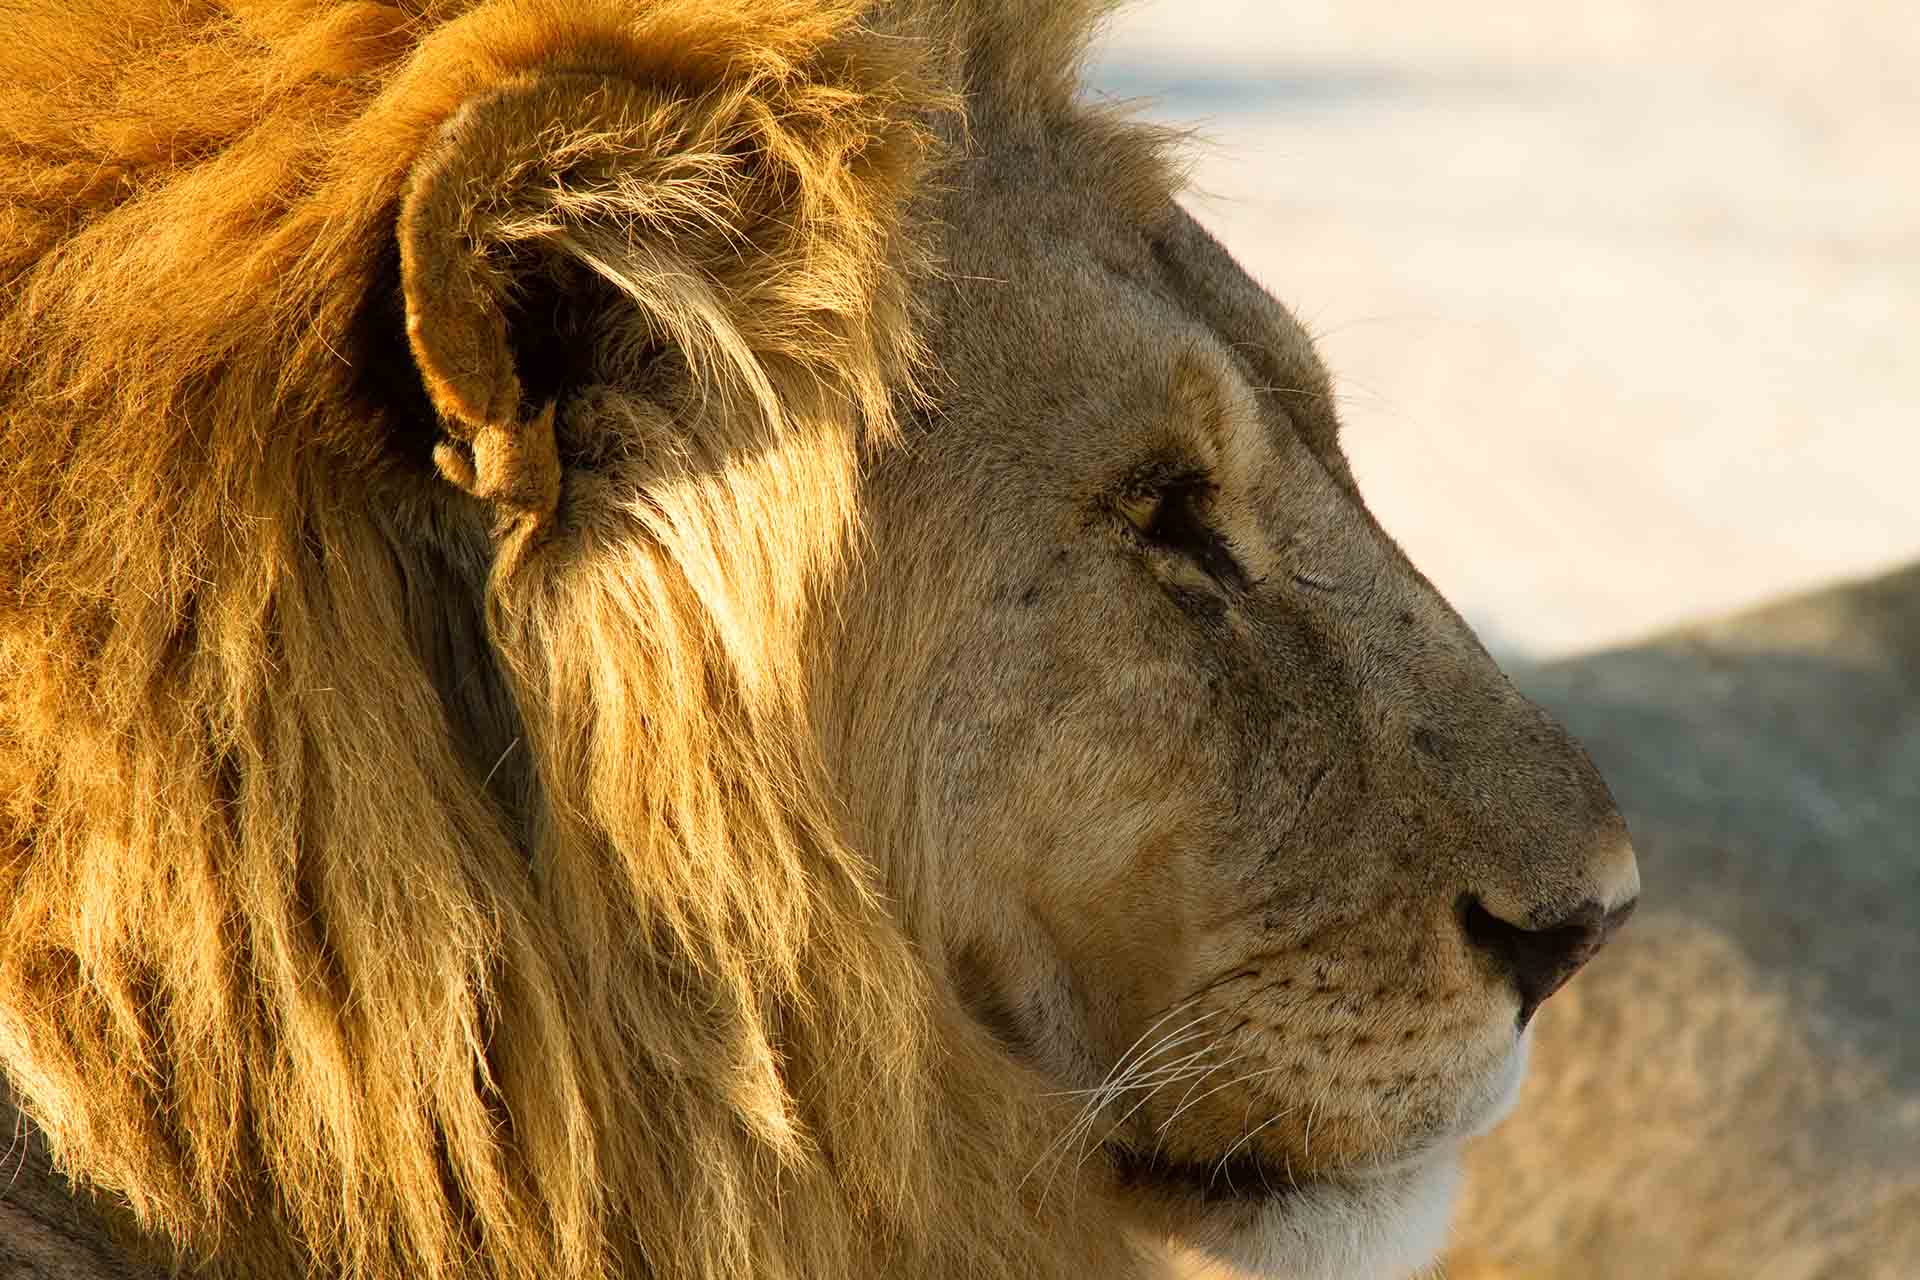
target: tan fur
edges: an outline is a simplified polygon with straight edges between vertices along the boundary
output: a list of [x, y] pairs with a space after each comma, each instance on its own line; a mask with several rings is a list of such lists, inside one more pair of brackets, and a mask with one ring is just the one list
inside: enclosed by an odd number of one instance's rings
[[[130, 1250], [202, 1257], [229, 1276], [1127, 1276], [1161, 1234], [1333, 1272], [1360, 1258], [1411, 1266], [1432, 1250], [1459, 1135], [1495, 1111], [1514, 1070], [1514, 990], [1460, 928], [1468, 899], [1530, 929], [1636, 889], [1605, 787], [1566, 736], [1519, 697], [1364, 511], [1337, 448], [1324, 375], [1298, 327], [1177, 211], [1159, 137], [1071, 100], [1092, 9], [1063, 5], [534, 0], [396, 9], [365, 3], [35, 3], [9, 21], [0, 89], [0, 1071], [48, 1153]], [[1191, 1164], [1244, 1155], [1297, 1193], [1226, 1203], [1128, 1178], [1117, 1142]], [[1148, 536], [1178, 467], [1202, 469], [1199, 516], [1244, 563], [1237, 578]], [[1186, 1046], [1199, 1098], [1067, 1095], [1168, 1061], [1168, 1015], [1219, 1018]]]

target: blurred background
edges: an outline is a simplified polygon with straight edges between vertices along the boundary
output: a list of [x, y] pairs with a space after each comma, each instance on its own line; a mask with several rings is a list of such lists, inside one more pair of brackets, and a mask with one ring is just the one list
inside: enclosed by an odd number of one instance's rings
[[1541, 5], [1528, 0], [1149, 0], [1121, 12], [1091, 77], [1106, 95], [1148, 99], [1147, 116], [1199, 127], [1191, 209], [1317, 336], [1342, 392], [1347, 446], [1374, 512], [1502, 656], [1549, 657], [1638, 637], [1658, 627], [1920, 556], [1920, 233], [1920, 18], [1894, 0], [1785, 0], [1755, 7], [1726, 0], [1623, 0], [1591, 5]]

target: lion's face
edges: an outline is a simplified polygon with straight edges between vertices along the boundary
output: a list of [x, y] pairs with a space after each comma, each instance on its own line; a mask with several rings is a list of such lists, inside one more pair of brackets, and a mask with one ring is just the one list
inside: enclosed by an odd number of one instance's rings
[[[1069, 162], [1042, 145], [1018, 149], [1020, 174], [997, 171], [991, 144], [976, 181], [946, 209], [951, 278], [938, 289], [941, 406], [901, 454], [876, 466], [866, 504], [871, 570], [847, 622], [845, 759], [911, 922], [974, 1017], [1053, 1089], [1074, 1094], [1054, 1158], [1065, 1169], [1105, 1160], [1145, 1224], [1243, 1257], [1325, 1268], [1420, 1264], [1438, 1246], [1457, 1141], [1498, 1117], [1520, 1080], [1532, 1008], [1593, 949], [1638, 893], [1634, 857], [1605, 786], [1578, 745], [1511, 687], [1469, 630], [1369, 515], [1338, 446], [1328, 381], [1299, 326], [1181, 212], [1150, 226], [1088, 199]], [[879, 670], [914, 674], [874, 689]]]

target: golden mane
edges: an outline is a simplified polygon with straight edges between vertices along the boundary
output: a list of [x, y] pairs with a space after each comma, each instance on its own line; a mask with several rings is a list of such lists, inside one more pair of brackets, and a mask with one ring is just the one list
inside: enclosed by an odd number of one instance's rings
[[[1006, 84], [1005, 110], [1063, 110], [1095, 6], [977, 2], [957, 11], [775, 0], [384, 5], [306, 0], [35, 0], [13, 13], [0, 65], [0, 1070], [69, 1173], [238, 1274], [312, 1265], [358, 1277], [857, 1275], [1122, 1274], [1133, 1264], [1102, 1211], [1018, 1187], [1049, 1129], [1013, 1072], [948, 1008], [835, 827], [806, 725], [806, 613], [831, 583], [850, 529], [855, 457], [914, 366], [908, 287], [921, 257], [910, 204], [955, 101], [984, 84]], [[485, 436], [531, 389], [475, 380], [486, 325], [413, 349], [426, 383], [414, 382], [400, 316], [468, 292], [484, 316], [515, 301], [485, 274], [486, 254], [566, 230], [544, 219], [564, 199], [708, 246], [694, 295], [607, 262], [596, 269], [681, 346], [703, 389], [696, 443], [659, 462], [656, 504], [630, 514], [651, 554], [610, 567], [589, 554], [595, 530], [555, 538], [551, 491], [487, 490]], [[441, 202], [416, 166], [463, 110], [510, 112], [547, 68], [586, 76], [577, 123], [543, 136], [541, 155], [498, 155], [499, 188]], [[442, 265], [446, 293], [401, 298], [396, 225], [470, 217], [474, 260]], [[432, 458], [505, 514], [501, 559], [461, 546], [413, 480]], [[650, 172], [604, 123], [674, 139]], [[425, 438], [437, 407], [451, 441]]]

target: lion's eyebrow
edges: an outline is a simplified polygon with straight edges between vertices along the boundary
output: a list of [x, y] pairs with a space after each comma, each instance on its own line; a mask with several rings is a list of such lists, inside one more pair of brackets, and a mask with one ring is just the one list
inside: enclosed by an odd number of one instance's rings
[[1224, 349], [1212, 343], [1197, 342], [1177, 356], [1170, 375], [1168, 392], [1177, 431], [1193, 445], [1201, 460], [1227, 490], [1245, 490], [1270, 461], [1273, 449], [1255, 391], [1232, 356]]

